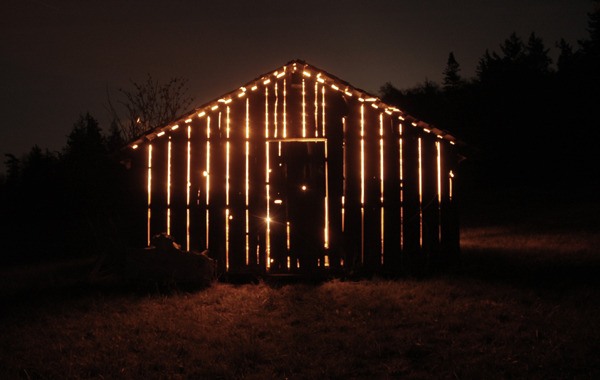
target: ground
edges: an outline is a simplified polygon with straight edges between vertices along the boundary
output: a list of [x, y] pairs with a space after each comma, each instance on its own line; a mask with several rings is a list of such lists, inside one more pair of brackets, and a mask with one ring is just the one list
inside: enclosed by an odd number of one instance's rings
[[[520, 211], [517, 199], [512, 207], [491, 205], [470, 209], [463, 219], [462, 264], [443, 273], [420, 278], [380, 279], [353, 281], [332, 280], [319, 284], [276, 285], [264, 283], [239, 285], [220, 283], [199, 291], [104, 287], [87, 284], [84, 276], [94, 263], [89, 259], [32, 267], [2, 268], [0, 300], [0, 378], [186, 378], [257, 379], [274, 378], [305, 379], [438, 378], [451, 379], [512, 378], [545, 379], [600, 379], [600, 275], [600, 237], [597, 220], [598, 206], [585, 200], [573, 203], [527, 203], [528, 212]], [[479, 213], [487, 213], [485, 222]]]

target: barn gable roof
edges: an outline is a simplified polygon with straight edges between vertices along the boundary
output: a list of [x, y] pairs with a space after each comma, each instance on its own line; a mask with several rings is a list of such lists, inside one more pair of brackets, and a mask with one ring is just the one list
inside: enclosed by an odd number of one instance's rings
[[219, 109], [221, 105], [228, 104], [242, 98], [248, 93], [268, 85], [274, 79], [278, 79], [290, 73], [300, 73], [307, 78], [315, 77], [317, 81], [336, 91], [342, 92], [344, 96], [355, 97], [358, 101], [370, 104], [375, 108], [383, 110], [389, 115], [396, 116], [401, 120], [428, 133], [434, 134], [439, 138], [447, 141], [451, 144], [455, 144], [460, 141], [448, 132], [416, 118], [395, 106], [383, 102], [380, 98], [352, 85], [337, 77], [302, 60], [297, 59], [259, 76], [236, 89], [225, 94], [189, 111], [184, 113], [169, 124], [148, 131], [128, 144], [133, 149], [164, 134], [168, 131], [177, 129], [180, 125], [191, 122], [194, 118], [203, 117], [211, 112]]

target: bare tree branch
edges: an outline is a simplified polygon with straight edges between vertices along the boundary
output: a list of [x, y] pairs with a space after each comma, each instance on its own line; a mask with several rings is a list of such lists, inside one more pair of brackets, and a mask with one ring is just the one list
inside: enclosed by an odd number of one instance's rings
[[175, 118], [191, 104], [193, 99], [187, 93], [187, 79], [176, 77], [163, 84], [153, 79], [149, 73], [145, 82], [139, 83], [131, 81], [132, 89], [119, 88], [120, 99], [116, 101], [125, 114], [121, 116], [111, 99], [107, 88], [108, 108], [113, 120], [118, 126], [127, 140], [131, 140], [148, 131], [164, 125]]

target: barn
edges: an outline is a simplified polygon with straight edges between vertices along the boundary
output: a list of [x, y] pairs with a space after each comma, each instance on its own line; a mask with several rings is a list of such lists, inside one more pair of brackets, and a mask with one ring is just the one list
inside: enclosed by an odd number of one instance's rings
[[459, 252], [459, 233], [455, 192], [457, 168], [461, 157], [457, 139], [447, 132], [415, 118], [325, 71], [300, 60], [295, 60], [265, 74], [191, 111], [169, 124], [146, 133], [129, 144], [133, 173], [145, 195], [139, 215], [144, 219], [146, 245], [155, 234], [167, 232], [187, 250], [207, 251], [217, 261], [220, 273], [286, 274], [323, 272], [334, 273], [362, 270], [368, 272], [399, 272], [455, 260]]

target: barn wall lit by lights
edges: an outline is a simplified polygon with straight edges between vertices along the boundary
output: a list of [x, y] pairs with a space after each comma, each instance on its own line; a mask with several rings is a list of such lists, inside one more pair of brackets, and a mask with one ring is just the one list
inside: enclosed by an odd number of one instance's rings
[[300, 61], [292, 61], [192, 111], [170, 124], [149, 132], [130, 144], [133, 162], [145, 191], [145, 241], [148, 245], [152, 236], [162, 232], [169, 234], [187, 250], [206, 250], [216, 259], [222, 272], [287, 273], [324, 270], [337, 271], [360, 268], [375, 271], [397, 271], [419, 264], [445, 261], [456, 256], [460, 247], [455, 202], [455, 175], [459, 158], [456, 139], [446, 132], [413, 118], [402, 111], [320, 69]]

